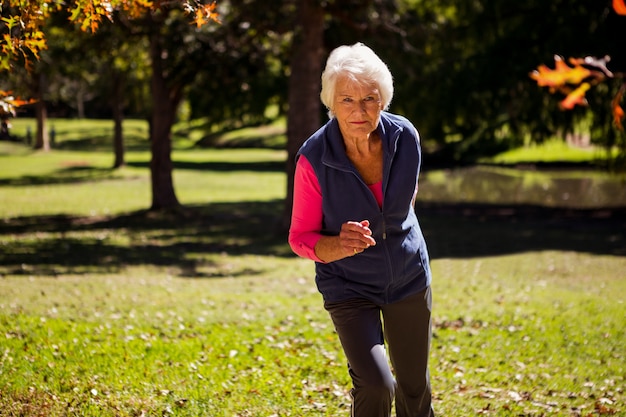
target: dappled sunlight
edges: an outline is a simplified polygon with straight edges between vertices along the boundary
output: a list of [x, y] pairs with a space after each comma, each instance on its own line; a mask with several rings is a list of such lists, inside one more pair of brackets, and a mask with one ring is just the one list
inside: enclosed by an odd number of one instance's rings
[[212, 278], [256, 275], [259, 271], [252, 267], [234, 268], [214, 263], [212, 256], [218, 254], [240, 255], [251, 254], [291, 257], [285, 236], [276, 233], [277, 214], [280, 210], [280, 201], [232, 203], [213, 204], [205, 206], [189, 207], [181, 214], [154, 213], [142, 211], [116, 216], [93, 216], [87, 217], [63, 215], [23, 217], [5, 220], [0, 226], [3, 239], [3, 249], [0, 253], [0, 275], [53, 276], [70, 274], [123, 273], [129, 267], [144, 265], [171, 269], [175, 275], [193, 278]]
[[440, 410], [466, 410], [462, 415], [500, 414], [494, 410], [505, 409], [517, 415], [560, 415], [564, 410], [603, 415], [613, 415], [619, 409], [624, 358], [620, 343], [624, 336], [622, 321], [624, 309], [626, 282], [614, 272], [626, 269], [626, 258], [583, 254], [564, 251], [535, 251], [521, 254], [472, 259], [441, 259], [433, 261], [434, 336], [432, 356], [433, 389]]

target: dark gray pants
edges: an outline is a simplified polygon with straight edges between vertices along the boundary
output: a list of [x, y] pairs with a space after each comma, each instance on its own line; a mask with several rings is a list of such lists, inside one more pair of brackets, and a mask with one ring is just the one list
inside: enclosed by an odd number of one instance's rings
[[[379, 305], [363, 299], [356, 299], [340, 302], [325, 303], [325, 307], [330, 314], [348, 361], [349, 372], [353, 382], [352, 397], [352, 417], [390, 417], [392, 404], [395, 397], [397, 417], [433, 417], [434, 413], [431, 404], [431, 393], [428, 360], [432, 333], [431, 326], [431, 292], [430, 287], [421, 292], [395, 303], [383, 305]], [[385, 341], [387, 346], [395, 378], [389, 366], [385, 351]]]

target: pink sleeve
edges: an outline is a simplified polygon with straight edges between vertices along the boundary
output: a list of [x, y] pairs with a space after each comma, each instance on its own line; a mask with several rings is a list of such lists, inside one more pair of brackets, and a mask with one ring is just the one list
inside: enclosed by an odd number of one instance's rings
[[322, 219], [322, 198], [320, 185], [313, 169], [310, 163], [304, 156], [300, 156], [297, 162], [294, 179], [294, 197], [291, 224], [288, 238], [290, 246], [295, 253], [302, 257], [311, 259], [318, 262], [322, 262], [315, 253], [315, 246], [321, 237]]

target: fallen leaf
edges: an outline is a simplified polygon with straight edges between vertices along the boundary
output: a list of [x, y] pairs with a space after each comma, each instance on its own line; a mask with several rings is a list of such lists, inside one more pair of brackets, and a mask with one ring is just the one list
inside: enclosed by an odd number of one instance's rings
[[511, 399], [516, 402], [518, 402], [522, 401], [522, 396], [518, 393], [514, 391], [509, 391], [508, 394]]

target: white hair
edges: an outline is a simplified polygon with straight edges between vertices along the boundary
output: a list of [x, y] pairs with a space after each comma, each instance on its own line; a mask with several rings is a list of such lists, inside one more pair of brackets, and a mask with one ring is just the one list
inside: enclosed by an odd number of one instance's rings
[[372, 49], [359, 42], [353, 45], [347, 45], [339, 46], [331, 52], [327, 60], [325, 69], [322, 74], [322, 86], [320, 97], [322, 102], [328, 110], [328, 114], [331, 119], [335, 116], [332, 107], [337, 80], [341, 76], [347, 76], [360, 83], [371, 83], [377, 86], [381, 97], [382, 110], [388, 110], [393, 96], [393, 77], [386, 64], [374, 53]]

